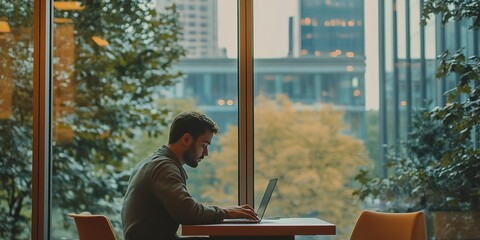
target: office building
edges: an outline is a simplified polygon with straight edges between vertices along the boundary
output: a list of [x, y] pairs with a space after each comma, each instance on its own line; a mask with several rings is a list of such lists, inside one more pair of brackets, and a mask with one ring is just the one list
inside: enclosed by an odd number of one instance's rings
[[364, 27], [363, 8], [364, 0], [328, 0], [324, 1], [314, 0], [300, 0], [300, 19], [301, 25], [300, 56], [335, 57], [345, 57], [364, 56]]
[[[283, 58], [269, 59], [257, 59], [254, 64], [254, 85], [255, 97], [261, 94], [272, 98], [278, 94], [286, 94], [291, 101], [308, 108], [318, 109], [325, 104], [331, 104], [345, 112], [344, 119], [349, 128], [345, 133], [365, 140], [365, 67], [363, 21], [363, 1], [336, 1], [332, 3], [321, 1], [313, 1], [303, 0], [299, 2], [300, 17], [299, 26], [300, 32], [294, 32], [292, 16], [288, 21], [289, 35], [289, 54]], [[174, 96], [179, 98], [190, 97], [195, 99], [201, 110], [215, 117], [222, 127], [232, 124], [237, 125], [237, 70], [236, 59], [230, 59], [217, 55], [216, 59], [186, 53], [187, 57], [181, 61], [179, 68], [185, 75], [184, 81], [179, 82], [171, 92], [170, 97]], [[199, 1], [176, 1], [182, 19], [188, 25], [188, 21], [194, 19], [189, 17], [201, 12], [193, 13], [199, 7], [195, 4], [207, 4]], [[292, 55], [294, 34], [301, 34], [300, 53]], [[195, 39], [196, 35], [187, 27], [184, 32], [185, 39]], [[232, 99], [234, 104], [227, 106], [219, 106], [217, 101]], [[188, 50], [196, 48], [187, 41], [184, 46]], [[216, 32], [215, 24], [210, 24], [208, 32]]]
[[218, 48], [217, 13], [217, 0], [204, 0], [200, 1], [182, 0], [157, 0], [156, 5], [156, 10], [160, 12], [167, 6], [175, 4], [178, 11], [183, 29], [183, 39], [182, 43], [186, 50], [186, 58], [208, 58], [221, 57], [225, 55], [223, 51]]
[[[386, 161], [390, 146], [396, 145], [394, 151], [397, 155], [400, 151], [399, 143], [408, 141], [408, 134], [412, 127], [412, 115], [415, 111], [423, 109], [430, 109], [436, 106], [442, 107], [448, 104], [446, 92], [457, 85], [458, 78], [453, 75], [439, 79], [434, 76], [439, 62], [436, 58], [446, 50], [452, 53], [463, 47], [465, 56], [479, 55], [479, 32], [469, 28], [470, 23], [466, 21], [449, 22], [444, 27], [441, 23], [441, 16], [431, 16], [426, 25], [419, 25], [423, 6], [423, 0], [405, 1], [405, 3], [394, 6], [391, 1], [379, 1], [379, 50], [380, 54], [379, 63], [379, 89], [380, 139], [379, 146], [382, 162]], [[478, 144], [478, 135], [473, 133], [474, 144]], [[382, 175], [387, 175], [385, 170]]]
[[[363, 138], [365, 133], [364, 126], [365, 122], [363, 118], [365, 109], [364, 63], [363, 58], [352, 58], [340, 60], [339, 58], [281, 58], [277, 59], [259, 59], [255, 61], [254, 86], [254, 96], [262, 95], [271, 98], [279, 94], [284, 94], [300, 108], [319, 109], [326, 104], [331, 104], [336, 108], [345, 112], [345, 121], [351, 127], [345, 132], [359, 138]], [[229, 124], [238, 125], [237, 112], [238, 107], [237, 78], [237, 71], [236, 59], [221, 58], [223, 59], [187, 59], [182, 61], [177, 68], [186, 74], [185, 79], [175, 86], [171, 91], [170, 97], [182, 98], [187, 97], [193, 98], [200, 109], [214, 117], [224, 129]], [[233, 104], [220, 104], [231, 99]]]

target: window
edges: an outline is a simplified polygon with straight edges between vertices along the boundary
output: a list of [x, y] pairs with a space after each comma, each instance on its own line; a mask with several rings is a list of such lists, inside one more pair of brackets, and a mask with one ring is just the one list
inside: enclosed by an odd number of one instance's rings
[[[76, 229], [66, 213], [87, 211], [104, 213], [110, 217], [118, 234], [122, 233], [119, 215], [126, 182], [134, 165], [166, 141], [169, 122], [176, 113], [185, 110], [203, 111], [220, 125], [221, 131], [214, 139], [209, 158], [196, 170], [188, 170], [190, 191], [200, 202], [223, 206], [244, 203], [257, 204], [269, 178], [280, 178], [266, 216], [317, 217], [338, 224], [337, 238], [348, 238], [359, 212], [364, 209], [408, 209], [419, 208], [411, 200], [399, 197], [389, 201], [377, 196], [361, 200], [352, 194], [359, 183], [353, 180], [360, 169], [370, 169], [374, 176], [392, 177], [399, 173], [384, 167], [391, 154], [401, 154], [408, 150], [402, 143], [410, 141], [414, 112], [452, 103], [444, 94], [460, 80], [453, 75], [436, 80], [437, 56], [447, 49], [451, 51], [464, 47], [467, 56], [478, 55], [480, 33], [469, 28], [468, 21], [450, 22], [442, 27], [439, 16], [429, 19], [426, 26], [418, 26], [423, 1], [299, 0], [264, 0], [260, 1], [242, 0], [159, 0], [149, 3], [138, 0], [109, 2], [90, 1], [84, 2], [42, 1], [2, 2], [0, 9], [0, 187], [0, 214], [8, 219], [0, 225], [0, 239], [76, 238]], [[478, 150], [478, 125], [471, 135], [473, 149]], [[469, 176], [456, 173], [463, 182]], [[52, 4], [52, 20], [47, 14]], [[198, 24], [194, 15], [203, 19]]]
[[[356, 42], [362, 43], [348, 51], [355, 51], [360, 55], [364, 54], [363, 38], [363, 28], [351, 33], [353, 38], [346, 42], [338, 36], [348, 30], [342, 28], [325, 29], [317, 23], [331, 16], [339, 17], [343, 15], [363, 17], [363, 12], [340, 7], [334, 8], [319, 4], [321, 1], [293, 1], [283, 1], [281, 6], [275, 0], [254, 1], [254, 40], [255, 52], [254, 71], [256, 91], [254, 105], [254, 122], [255, 202], [257, 206], [263, 191], [269, 178], [279, 178], [278, 187], [269, 206], [268, 216], [316, 217], [337, 223], [337, 238], [347, 239], [361, 210], [357, 200], [351, 196], [353, 179], [357, 169], [370, 163], [363, 141], [365, 136], [365, 94], [354, 95], [354, 91], [364, 92], [365, 68], [363, 58], [348, 59], [344, 52]], [[311, 57], [317, 49], [327, 52], [343, 49], [336, 59], [329, 56]], [[305, 36], [309, 34], [308, 43], [303, 37], [297, 49], [292, 47], [295, 38], [287, 36]], [[289, 21], [295, 21], [303, 18], [303, 24], [298, 28], [288, 28]], [[307, 50], [309, 55], [302, 55], [299, 49]], [[270, 15], [268, 12], [282, 13], [281, 16]], [[312, 34], [317, 32], [323, 33], [320, 38]], [[358, 82], [354, 85], [351, 79], [355, 76]], [[296, 20], [288, 18], [298, 13]], [[352, 71], [346, 70], [349, 65], [354, 66]]]
[[[32, 167], [34, 155], [32, 146], [37, 142], [38, 131], [34, 135], [34, 118], [38, 117], [33, 110], [32, 101], [34, 94], [32, 82], [34, 78], [34, 54], [38, 53], [34, 47], [34, 24], [38, 24], [31, 17], [34, 11], [33, 6], [33, 1], [13, 2], [1, 2], [0, 11], [0, 147], [0, 214], [2, 218], [0, 226], [0, 239], [28, 239], [30, 235], [32, 204], [31, 199], [33, 194], [32, 181]], [[21, 14], [14, 13], [21, 9]]]
[[[65, 214], [71, 212], [101, 212], [109, 216], [117, 232], [121, 234], [120, 213], [126, 181], [134, 165], [166, 143], [169, 122], [174, 114], [187, 109], [201, 111], [215, 119], [225, 133], [235, 126], [238, 109], [237, 96], [236, 63], [235, 59], [221, 61], [223, 66], [232, 70], [228, 73], [217, 74], [218, 64], [205, 62], [203, 58], [213, 57], [218, 48], [217, 42], [210, 42], [209, 48], [200, 50], [196, 43], [210, 41], [195, 34], [198, 30], [191, 18], [196, 16], [179, 10], [179, 18], [169, 21], [174, 12], [170, 2], [158, 1], [155, 7], [159, 15], [143, 10], [152, 7], [137, 0], [128, 11], [124, 7], [127, 2], [119, 2], [103, 5], [93, 3], [78, 9], [54, 8], [53, 49], [53, 141], [52, 222], [51, 233], [53, 238], [75, 238], [76, 232], [74, 224]], [[237, 184], [225, 184], [236, 182], [237, 168], [236, 145], [232, 145], [227, 157], [217, 157], [211, 153], [211, 161], [205, 161], [203, 165], [205, 172], [189, 171], [189, 178], [192, 183], [191, 192], [202, 202], [221, 205], [236, 205]], [[220, 173], [216, 166], [228, 164], [230, 172]], [[212, 189], [210, 184], [217, 183], [220, 177], [225, 186]], [[215, 28], [213, 18], [209, 22], [202, 23], [202, 27]], [[192, 66], [200, 66], [199, 73], [191, 72]], [[181, 25], [190, 25], [189, 31], [182, 31]], [[182, 42], [175, 40], [182, 35], [187, 41]], [[142, 36], [142, 42], [130, 36]], [[232, 14], [232, 28], [237, 18]], [[221, 193], [231, 198], [220, 198]], [[215, 189], [223, 190], [204, 194]], [[194, 5], [188, 5], [190, 10], [194, 10]], [[181, 5], [185, 1], [173, 1]], [[186, 56], [181, 56], [186, 49]]]

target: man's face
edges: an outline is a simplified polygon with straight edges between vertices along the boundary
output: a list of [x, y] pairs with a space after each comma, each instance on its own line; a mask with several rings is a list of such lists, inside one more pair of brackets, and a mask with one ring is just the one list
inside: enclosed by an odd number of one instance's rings
[[196, 168], [197, 167], [199, 162], [206, 156], [208, 156], [208, 148], [210, 144], [213, 137], [213, 133], [209, 131], [206, 131], [205, 133], [201, 135], [197, 138], [193, 140], [189, 148], [183, 157], [186, 164], [192, 168]]

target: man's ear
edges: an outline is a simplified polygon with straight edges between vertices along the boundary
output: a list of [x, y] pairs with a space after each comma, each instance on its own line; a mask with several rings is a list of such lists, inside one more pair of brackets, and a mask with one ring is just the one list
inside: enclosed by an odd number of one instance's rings
[[182, 144], [186, 146], [190, 146], [190, 145], [193, 140], [193, 138], [189, 133], [185, 133], [181, 138]]

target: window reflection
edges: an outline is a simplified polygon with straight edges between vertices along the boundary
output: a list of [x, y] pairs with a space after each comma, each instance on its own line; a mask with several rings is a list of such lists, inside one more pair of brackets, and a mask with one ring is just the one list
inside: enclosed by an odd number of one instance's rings
[[[119, 236], [122, 232], [119, 214], [123, 197], [131, 166], [156, 149], [147, 149], [143, 152], [134, 152], [135, 144], [150, 140], [149, 136], [163, 136], [171, 114], [178, 110], [178, 106], [165, 101], [165, 90], [181, 79], [182, 73], [178, 70], [173, 68], [185, 54], [185, 48], [180, 44], [183, 32], [175, 5], [167, 4], [156, 12], [155, 6], [143, 1], [98, 2], [54, 2], [53, 49], [53, 132], [52, 221], [51, 238], [73, 238], [77, 235], [73, 220], [67, 217], [67, 213], [79, 213], [85, 211], [109, 216]], [[157, 148], [162, 145], [157, 143], [149, 145]]]
[[0, 3], [0, 214], [2, 219], [0, 226], [0, 239], [29, 239], [31, 232], [32, 195], [31, 197], [32, 172], [33, 106], [33, 40], [33, 1], [17, 1]]

